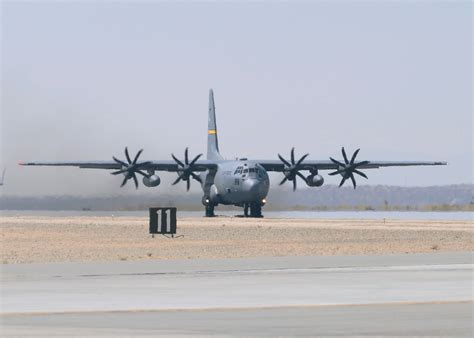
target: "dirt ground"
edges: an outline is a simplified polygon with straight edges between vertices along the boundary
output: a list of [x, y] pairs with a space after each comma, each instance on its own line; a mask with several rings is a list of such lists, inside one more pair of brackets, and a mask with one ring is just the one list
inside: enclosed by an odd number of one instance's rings
[[226, 258], [272, 256], [339, 255], [360, 254], [420, 253], [442, 251], [474, 251], [474, 226], [472, 221], [341, 220], [277, 219], [247, 219], [234, 217], [200, 218], [184, 218], [178, 220], [178, 234], [184, 237], [171, 239], [160, 236], [151, 237], [148, 233], [148, 219], [136, 217], [42, 217], [9, 216], [0, 218], [1, 247], [0, 248], [1, 264], [44, 262], [60, 262], [149, 260], [209, 258]]

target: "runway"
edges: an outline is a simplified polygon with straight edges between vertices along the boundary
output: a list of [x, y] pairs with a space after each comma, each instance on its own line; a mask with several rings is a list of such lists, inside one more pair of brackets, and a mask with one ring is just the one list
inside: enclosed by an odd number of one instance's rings
[[3, 265], [1, 274], [2, 290], [2, 335], [53, 334], [104, 334], [173, 335], [208, 334], [229, 335], [329, 335], [333, 334], [372, 335], [472, 335], [473, 268], [472, 252], [373, 256], [292, 257], [210, 260], [149, 261], [102, 263], [71, 263]]

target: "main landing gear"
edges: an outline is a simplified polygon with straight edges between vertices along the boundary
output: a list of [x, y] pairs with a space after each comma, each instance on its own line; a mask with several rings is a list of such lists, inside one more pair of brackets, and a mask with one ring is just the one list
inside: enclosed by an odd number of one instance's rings
[[[244, 216], [247, 217], [257, 218], [261, 218], [263, 217], [262, 212], [262, 208], [265, 203], [264, 201], [261, 203], [245, 203], [244, 206]], [[205, 195], [202, 200], [202, 202], [205, 207], [205, 217], [215, 217], [215, 215], [214, 210], [216, 205], [209, 200]]]
[[214, 205], [210, 204], [205, 206], [205, 217], [215, 217], [214, 209]]
[[[244, 216], [247, 217], [261, 218], [263, 217], [262, 212], [262, 204], [258, 203], [246, 203], [244, 206]], [[249, 208], [250, 210], [250, 216], [249, 213]]]
[[214, 211], [215, 205], [210, 201], [209, 197], [205, 196], [203, 196], [202, 201], [202, 203], [205, 207], [205, 217], [215, 217]]

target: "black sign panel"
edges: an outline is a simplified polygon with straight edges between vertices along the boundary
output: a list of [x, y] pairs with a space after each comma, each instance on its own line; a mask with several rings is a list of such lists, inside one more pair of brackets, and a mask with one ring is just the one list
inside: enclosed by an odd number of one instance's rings
[[177, 225], [177, 221], [176, 216], [177, 208], [171, 207], [173, 208], [149, 208], [150, 217], [149, 230], [150, 234], [176, 234]]

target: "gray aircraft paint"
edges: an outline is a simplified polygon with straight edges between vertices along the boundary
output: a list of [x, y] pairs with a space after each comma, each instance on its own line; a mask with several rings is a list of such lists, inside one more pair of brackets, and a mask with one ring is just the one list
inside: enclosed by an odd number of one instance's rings
[[223, 159], [219, 152], [218, 140], [217, 131], [217, 126], [215, 112], [215, 105], [213, 91], [212, 88], [209, 92], [209, 100], [208, 123], [208, 127], [207, 160], [221, 160]]
[[213, 90], [210, 88], [209, 95], [208, 127], [207, 159], [219, 161], [216, 170], [210, 170], [201, 174], [202, 186], [205, 196], [209, 198], [212, 203], [217, 204], [233, 205], [242, 206], [247, 203], [261, 203], [266, 197], [269, 191], [269, 178], [265, 169], [256, 162], [246, 160], [228, 161], [224, 160], [219, 151], [217, 126], [215, 112], [215, 104]]
[[240, 161], [230, 161], [219, 164], [216, 174], [214, 178], [214, 183], [210, 188], [209, 195], [213, 203], [232, 205], [242, 206], [246, 203], [259, 203], [266, 198], [269, 191], [270, 184], [268, 175], [265, 169], [256, 162], [244, 160]]
[[[311, 187], [320, 187], [324, 181], [318, 171], [325, 170], [336, 170], [328, 175], [338, 175], [342, 177], [340, 186], [350, 179], [356, 188], [354, 174], [367, 178], [360, 170], [397, 166], [423, 166], [446, 165], [446, 162], [421, 161], [355, 161], [360, 149], [358, 148], [350, 158], [342, 148], [343, 160], [339, 161], [332, 158], [328, 160], [307, 160], [308, 153], [300, 157], [296, 157], [292, 148], [290, 160], [279, 155], [277, 160], [252, 160], [244, 159], [224, 160], [219, 151], [214, 96], [212, 88], [209, 93], [207, 160], [202, 160], [199, 155], [189, 160], [182, 161], [176, 157], [172, 160], [162, 160], [138, 161], [141, 151], [132, 160], [126, 147], [125, 152], [126, 160], [120, 160], [114, 157], [114, 161], [97, 161], [25, 162], [20, 165], [47, 166], [70, 166], [93, 169], [116, 169], [112, 174], [124, 174], [122, 186], [129, 180], [133, 179], [138, 189], [138, 184], [136, 173], [142, 175], [144, 184], [149, 187], [157, 187], [160, 183], [160, 178], [154, 172], [159, 171], [177, 172], [179, 178], [173, 184], [183, 181], [189, 186], [191, 179], [200, 181], [204, 195], [202, 201], [206, 208], [206, 216], [214, 216], [214, 207], [220, 204], [245, 207], [246, 211], [250, 206], [251, 216], [261, 217], [261, 207], [265, 204], [270, 185], [268, 171], [282, 172], [284, 176], [281, 185], [287, 181], [292, 182], [295, 189], [298, 178]], [[309, 172], [309, 176], [303, 176], [302, 172]], [[188, 154], [185, 150], [185, 159]]]

